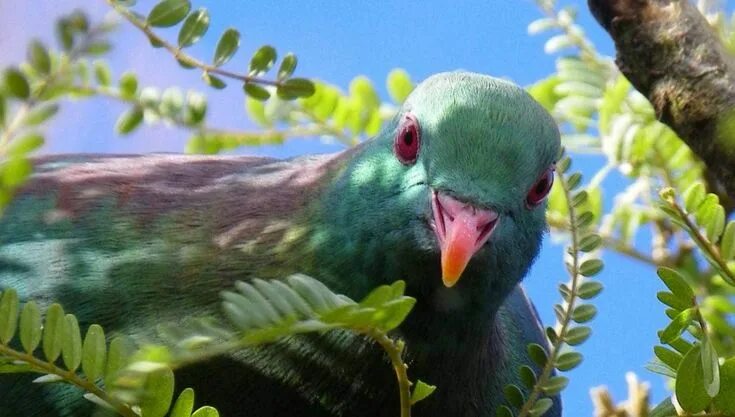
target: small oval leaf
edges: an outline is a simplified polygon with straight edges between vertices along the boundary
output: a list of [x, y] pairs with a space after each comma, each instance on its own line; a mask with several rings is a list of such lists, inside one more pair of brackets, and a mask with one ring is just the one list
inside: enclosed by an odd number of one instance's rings
[[229, 61], [239, 48], [240, 40], [240, 33], [236, 30], [232, 28], [228, 28], [220, 38], [216, 47], [213, 62], [214, 66], [219, 67]]
[[178, 35], [178, 45], [182, 48], [190, 46], [199, 41], [209, 28], [210, 18], [208, 11], [204, 8], [199, 8], [198, 10], [190, 14], [186, 19]]
[[266, 45], [262, 46], [256, 51], [251, 59], [249, 66], [249, 71], [250, 75], [256, 75], [267, 72], [274, 64], [277, 58], [276, 50], [271, 46]]
[[154, 7], [149, 14], [146, 20], [147, 24], [154, 27], [168, 27], [176, 25], [186, 17], [191, 8], [191, 4], [189, 0], [163, 0]]

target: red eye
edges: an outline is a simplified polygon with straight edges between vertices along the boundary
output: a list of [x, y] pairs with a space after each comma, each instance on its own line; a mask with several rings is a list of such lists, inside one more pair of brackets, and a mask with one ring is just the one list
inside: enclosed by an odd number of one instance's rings
[[554, 178], [554, 169], [553, 166], [545, 170], [532, 187], [528, 193], [526, 199], [526, 204], [528, 208], [532, 208], [540, 204], [545, 199], [552, 187]]
[[394, 151], [400, 162], [406, 165], [412, 164], [416, 161], [420, 144], [420, 138], [418, 121], [414, 115], [407, 113], [404, 117], [401, 125], [398, 130], [394, 143]]

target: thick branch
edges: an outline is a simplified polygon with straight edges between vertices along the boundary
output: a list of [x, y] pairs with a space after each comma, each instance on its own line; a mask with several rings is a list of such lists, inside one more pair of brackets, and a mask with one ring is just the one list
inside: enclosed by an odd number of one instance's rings
[[735, 62], [706, 20], [689, 0], [588, 0], [589, 7], [597, 20], [609, 33], [615, 42], [617, 51], [616, 63], [622, 72], [639, 91], [648, 97], [660, 120], [672, 128], [707, 165], [713, 175], [731, 197], [735, 196]]

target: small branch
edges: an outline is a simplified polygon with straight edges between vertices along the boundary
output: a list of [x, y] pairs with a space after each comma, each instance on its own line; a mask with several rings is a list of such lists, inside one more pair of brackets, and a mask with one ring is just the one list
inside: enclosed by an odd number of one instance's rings
[[588, 0], [588, 4], [594, 16], [615, 41], [617, 52], [616, 63], [623, 73], [640, 92], [646, 96], [652, 104], [659, 119], [673, 129], [705, 163], [730, 196], [735, 197], [735, 125], [735, 63], [708, 22], [689, 1], [669, 0]]
[[[638, 250], [624, 242], [612, 236], [606, 235], [601, 235], [603, 246], [607, 249], [609, 249], [644, 263], [654, 266], [668, 265], [671, 261], [668, 259], [656, 259]], [[547, 222], [552, 229], [557, 229], [563, 231], [569, 231], [569, 226], [568, 222], [563, 222], [553, 219], [547, 218]]]
[[537, 1], [539, 7], [547, 17], [554, 19], [559, 27], [574, 43], [579, 48], [581, 57], [586, 59], [591, 62], [600, 63], [602, 62], [600, 55], [595, 49], [593, 44], [585, 37], [572, 28], [573, 23], [570, 21], [560, 21], [557, 17], [552, 3], [548, 2], [538, 3]]
[[700, 248], [704, 250], [715, 263], [728, 282], [732, 285], [735, 285], [735, 276], [728, 266], [726, 262], [722, 257], [717, 247], [708, 240], [700, 231], [698, 226], [691, 220], [689, 216], [679, 205], [675, 200], [667, 200], [667, 203], [675, 210], [689, 230], [690, 235], [697, 243]]
[[407, 374], [407, 365], [403, 362], [402, 355], [405, 346], [402, 340], [395, 341], [386, 334], [381, 332], [371, 331], [366, 334], [372, 337], [385, 350], [389, 357], [395, 371], [399, 389], [400, 399], [400, 417], [410, 417], [411, 413], [410, 389], [411, 383]]
[[581, 280], [581, 275], [579, 270], [580, 264], [580, 260], [579, 237], [580, 231], [577, 224], [577, 216], [575, 208], [572, 203], [572, 191], [569, 187], [563, 175], [558, 175], [558, 179], [564, 191], [565, 198], [567, 203], [569, 220], [569, 229], [571, 237], [571, 249], [569, 253], [572, 258], [571, 269], [569, 273], [571, 277], [570, 294], [569, 298], [564, 309], [563, 315], [558, 332], [558, 338], [556, 342], [552, 344], [548, 359], [531, 392], [519, 412], [518, 417], [525, 417], [530, 415], [531, 408], [542, 394], [541, 388], [550, 378], [564, 343], [563, 337], [571, 323], [576, 300], [578, 287]]
[[[341, 142], [351, 146], [350, 139], [341, 131], [325, 123], [315, 122], [300, 126], [295, 126], [283, 129], [269, 129], [262, 131], [241, 131], [211, 128], [201, 124], [195, 125], [189, 124], [184, 120], [174, 115], [169, 115], [161, 113], [157, 106], [151, 106], [135, 97], [126, 97], [120, 94], [119, 89], [99, 86], [71, 86], [71, 90], [84, 96], [101, 96], [124, 103], [140, 107], [148, 111], [154, 112], [156, 116], [173, 124], [180, 128], [194, 130], [208, 136], [225, 136], [235, 140], [244, 146], [259, 142], [265, 139], [274, 139], [280, 137], [306, 137], [331, 136], [337, 138]], [[303, 114], [316, 120], [314, 116], [304, 111], [298, 110]]]
[[82, 378], [74, 372], [60, 368], [51, 363], [46, 362], [32, 355], [12, 349], [4, 345], [0, 344], [0, 355], [6, 356], [29, 364], [37, 371], [46, 374], [51, 374], [56, 375], [62, 378], [66, 381], [96, 396], [112, 406], [117, 413], [125, 417], [140, 417], [130, 407], [111, 396], [94, 383]]
[[39, 99], [56, 80], [67, 72], [69, 65], [82, 55], [92, 41], [98, 36], [104, 32], [102, 24], [93, 27], [89, 30], [79, 44], [74, 47], [69, 53], [68, 60], [60, 59], [58, 67], [51, 73], [42, 78], [38, 88], [34, 90], [18, 109], [10, 123], [0, 136], [0, 155], [4, 154], [7, 147], [17, 132], [22, 126], [23, 120], [30, 111], [39, 103]]
[[153, 42], [160, 45], [171, 53], [177, 61], [200, 69], [207, 72], [238, 80], [244, 83], [254, 83], [258, 84], [278, 87], [282, 85], [282, 81], [275, 81], [247, 75], [242, 75], [234, 73], [206, 63], [191, 56], [185, 53], [178, 47], [168, 42], [151, 30], [147, 23], [142, 21], [127, 9], [118, 5], [112, 0], [105, 0], [108, 4], [111, 7], [133, 25], [140, 30]]

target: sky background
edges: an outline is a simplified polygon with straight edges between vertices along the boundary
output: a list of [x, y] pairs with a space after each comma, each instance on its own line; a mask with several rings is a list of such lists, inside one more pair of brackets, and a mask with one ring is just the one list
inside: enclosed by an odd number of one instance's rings
[[[388, 99], [384, 84], [386, 74], [395, 67], [405, 68], [416, 82], [436, 72], [464, 69], [507, 78], [526, 86], [554, 72], [554, 58], [542, 52], [548, 34], [528, 36], [526, 26], [542, 15], [532, 0], [447, 0], [378, 2], [370, 1], [283, 1], [193, 0], [194, 7], [207, 6], [212, 19], [208, 35], [189, 52], [205, 60], [210, 60], [218, 37], [227, 27], [236, 27], [242, 34], [240, 51], [226, 67], [244, 74], [251, 53], [261, 44], [273, 44], [282, 55], [291, 50], [300, 57], [296, 75], [319, 78], [346, 89], [353, 76], [365, 75], [374, 81], [383, 99]], [[617, 401], [626, 397], [625, 372], [632, 371], [651, 383], [653, 400], [658, 403], [667, 394], [662, 378], [642, 368], [652, 357], [652, 347], [656, 342], [656, 331], [667, 324], [655, 294], [663, 288], [652, 269], [614, 254], [605, 254], [606, 267], [599, 277], [607, 289], [594, 301], [600, 312], [592, 323], [593, 337], [579, 348], [586, 358], [581, 366], [568, 374], [572, 382], [563, 394], [566, 416], [592, 416], [588, 388], [607, 384]], [[42, 152], [181, 152], [188, 133], [167, 127], [146, 127], [127, 137], [117, 137], [112, 130], [116, 119], [126, 106], [107, 100], [67, 102], [47, 130], [47, 144]], [[128, 69], [138, 73], [141, 86], [153, 85], [162, 88], [176, 85], [205, 92], [209, 98], [209, 124], [234, 129], [255, 129], [244, 113], [244, 96], [236, 84], [222, 91], [211, 90], [199, 80], [199, 72], [183, 70], [165, 51], [151, 48], [145, 38], [130, 25], [124, 24], [111, 36], [116, 49], [108, 56], [116, 77]], [[0, 68], [24, 60], [26, 44], [33, 36], [53, 45], [53, 24], [55, 17], [81, 6], [93, 16], [102, 17], [110, 10], [104, 1], [86, 0], [15, 2], [0, 0]], [[557, 284], [568, 279], [562, 265], [562, 246], [547, 239], [541, 255], [524, 283], [546, 324], [553, 324], [552, 304], [559, 301]], [[342, 146], [295, 139], [282, 146], [246, 149], [240, 152], [285, 157], [299, 154], [342, 150]], [[600, 52], [613, 55], [612, 43], [591, 16], [584, 1], [561, 1], [577, 7], [581, 24]], [[604, 162], [601, 157], [579, 156], [574, 164], [589, 175]], [[605, 185], [608, 197], [621, 187], [622, 180], [614, 175]], [[155, 2], [142, 0], [135, 9], [147, 12]], [[175, 42], [176, 30], [166, 30], [160, 32]]]

